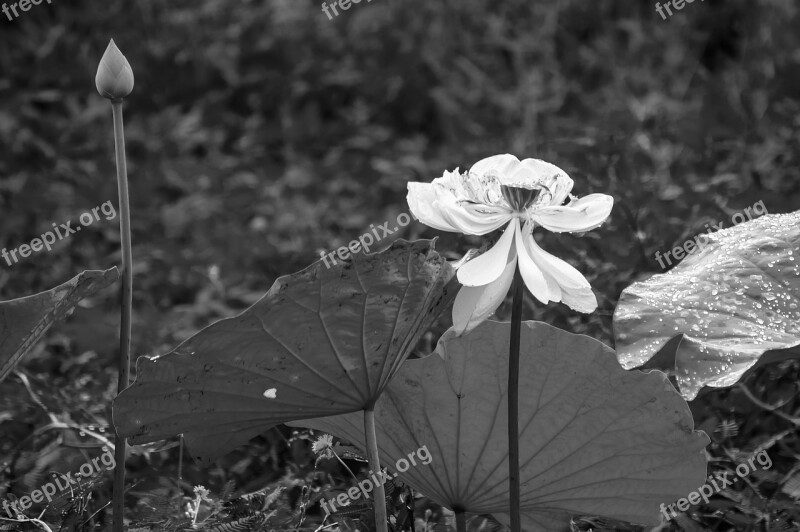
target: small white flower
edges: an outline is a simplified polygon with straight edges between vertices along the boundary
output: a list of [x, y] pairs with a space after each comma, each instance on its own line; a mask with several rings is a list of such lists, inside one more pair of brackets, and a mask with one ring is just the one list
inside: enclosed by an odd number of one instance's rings
[[328, 434], [322, 434], [312, 445], [312, 451], [317, 454], [328, 451], [332, 448], [333, 444], [333, 437]]
[[532, 234], [534, 227], [540, 226], [554, 232], [583, 232], [598, 227], [607, 219], [613, 206], [613, 197], [603, 194], [592, 194], [580, 199], [570, 195], [574, 182], [563, 170], [547, 162], [531, 158], [520, 161], [511, 154], [491, 156], [476, 163], [467, 173], [449, 172], [429, 183], [409, 182], [407, 200], [413, 214], [419, 221], [436, 229], [473, 235], [483, 235], [507, 225], [504, 233], [494, 247], [460, 267], [457, 276], [463, 286], [454, 302], [453, 315], [454, 328], [459, 335], [467, 333], [493, 313], [503, 301], [512, 283], [517, 264], [525, 284], [535, 298], [545, 304], [551, 301], [564, 303], [576, 311], [590, 313], [596, 309], [597, 302], [590, 285], [583, 275], [564, 261], [546, 252], [538, 246]]

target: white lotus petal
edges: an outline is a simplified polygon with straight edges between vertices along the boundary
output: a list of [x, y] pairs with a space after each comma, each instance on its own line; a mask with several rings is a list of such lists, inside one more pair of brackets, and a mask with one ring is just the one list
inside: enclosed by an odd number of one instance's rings
[[469, 171], [470, 174], [485, 175], [492, 175], [500, 178], [511, 173], [520, 163], [518, 158], [510, 154], [504, 154], [500, 155], [496, 155], [485, 158], [479, 161], [472, 166]]
[[499, 179], [491, 175], [476, 174], [467, 172], [462, 174], [457, 169], [452, 172], [445, 171], [442, 177], [434, 179], [432, 183], [438, 194], [452, 195], [453, 202], [460, 205], [471, 204], [478, 206], [496, 206], [503, 202]]
[[447, 262], [454, 270], [457, 270], [466, 263], [474, 258], [479, 255], [479, 251], [475, 248], [470, 248], [461, 259], [456, 260]]
[[597, 301], [590, 284], [580, 272], [566, 262], [545, 251], [537, 244], [531, 235], [525, 242], [525, 249], [547, 279], [549, 287], [554, 283], [558, 285], [560, 294], [560, 299], [550, 298], [555, 301], [559, 300], [574, 310], [584, 313], [593, 312], [597, 306]]
[[459, 187], [462, 180], [462, 175], [458, 167], [453, 171], [445, 170], [442, 176], [437, 178], [433, 179], [432, 184], [441, 186], [446, 188], [455, 189]]
[[516, 254], [512, 247], [515, 233], [520, 230], [518, 219], [514, 218], [508, 225], [504, 233], [495, 245], [487, 251], [459, 268], [457, 274], [459, 282], [466, 286], [483, 286], [493, 282], [501, 276], [507, 264]]
[[461, 288], [455, 299], [452, 312], [453, 328], [457, 336], [467, 334], [494, 313], [504, 300], [512, 284], [517, 261], [515, 259], [509, 261], [500, 277], [494, 282], [484, 286], [472, 287], [465, 286]]
[[433, 208], [439, 209], [441, 215], [451, 226], [456, 227], [458, 232], [471, 235], [484, 235], [498, 229], [507, 223], [512, 217], [512, 212], [507, 209], [482, 205], [466, 207], [461, 205], [453, 205], [448, 202], [436, 201]]
[[571, 202], [566, 206], [552, 206], [536, 209], [533, 216], [535, 222], [553, 232], [565, 232], [588, 231], [601, 225], [608, 217], [613, 207], [614, 200], [612, 196], [601, 194], [591, 194]]
[[510, 209], [488, 205], [461, 203], [451, 189], [433, 184], [410, 182], [408, 186], [407, 202], [413, 215], [422, 223], [439, 230], [477, 235], [487, 234], [503, 226], [512, 217]]
[[524, 239], [525, 249], [527, 253], [545, 275], [553, 278], [562, 288], [573, 289], [577, 289], [590, 287], [590, 283], [585, 278], [582, 273], [565, 261], [547, 252], [540, 247], [530, 233], [525, 233], [523, 229], [523, 233], [527, 235]]
[[562, 302], [575, 311], [587, 314], [594, 312], [598, 306], [596, 297], [590, 286], [585, 288], [577, 289], [562, 289]]
[[407, 186], [408, 192], [407, 197], [407, 201], [412, 214], [422, 223], [439, 230], [454, 232], [460, 232], [459, 228], [452, 225], [434, 208], [437, 194], [432, 184], [427, 183], [409, 182]]
[[509, 186], [519, 186], [525, 188], [530, 188], [540, 185], [546, 187], [550, 195], [547, 204], [552, 205], [560, 205], [566, 199], [574, 184], [573, 180], [560, 168], [550, 163], [537, 159], [529, 158], [522, 161], [511, 174], [507, 175], [502, 184]]
[[[551, 301], [560, 301], [560, 295], [561, 291], [557, 283], [552, 281], [545, 276], [538, 265], [533, 261], [526, 246], [522, 231], [517, 231], [515, 237], [515, 241], [520, 272], [526, 286], [536, 299], [545, 304]], [[528, 236], [531, 240], [533, 236]]]

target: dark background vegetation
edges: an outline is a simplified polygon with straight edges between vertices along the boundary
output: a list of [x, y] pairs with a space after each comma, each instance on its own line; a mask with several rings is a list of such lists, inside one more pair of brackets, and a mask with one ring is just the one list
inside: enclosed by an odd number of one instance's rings
[[[616, 197], [609, 223], [583, 236], [541, 234], [541, 245], [584, 271], [598, 294], [599, 312], [584, 317], [560, 305], [528, 307], [526, 316], [612, 343], [611, 316], [622, 288], [661, 269], [653, 257], [723, 221], [728, 228], [733, 214], [762, 200], [771, 214], [794, 211], [800, 207], [800, 21], [798, 4], [789, 0], [695, 1], [664, 22], [651, 2], [491, 0], [375, 0], [358, 4], [329, 21], [316, 0], [55, 1], [32, 7], [13, 22], [0, 15], [0, 246], [12, 249], [106, 201], [117, 202], [110, 106], [93, 87], [97, 62], [112, 37], [133, 66], [137, 85], [125, 105], [135, 267], [133, 350], [136, 355], [159, 354], [215, 320], [239, 312], [260, 297], [278, 276], [298, 270], [406, 209], [406, 182], [425, 181], [498, 152], [545, 159], [565, 169], [575, 179], [575, 195], [602, 192]], [[30, 391], [15, 374], [0, 385], [0, 497], [25, 494], [41, 484], [48, 470], [73, 471], [86, 460], [82, 446], [97, 444], [76, 431], [46, 428], [53, 418], [109, 432], [109, 405], [116, 388], [118, 307], [113, 289], [87, 302], [31, 352], [20, 369], [30, 382]], [[800, 486], [796, 425], [755, 405], [737, 389], [714, 392], [692, 403], [697, 425], [712, 436], [710, 472], [731, 467], [733, 457], [769, 442], [774, 466], [689, 514], [711, 530], [798, 530]], [[207, 469], [185, 460], [179, 473], [178, 450], [135, 449], [129, 463], [130, 517], [145, 519], [144, 492], [191, 497], [197, 483], [219, 492], [231, 480], [239, 493], [283, 482], [293, 509], [304, 499], [302, 486], [341, 487], [348, 481], [336, 462], [323, 462], [315, 474], [309, 440], [276, 428]], [[58, 285], [85, 269], [104, 269], [120, 263], [118, 219], [96, 222], [48, 252], [38, 253], [12, 266], [0, 261], [0, 300], [20, 297]], [[798, 365], [787, 363], [760, 371], [747, 381], [754, 394], [790, 413], [798, 411]], [[437, 248], [452, 259], [483, 243], [480, 238], [440, 233], [415, 222], [395, 235], [406, 239], [439, 236]], [[107, 511], [88, 517], [109, 500], [108, 482], [99, 486], [81, 522], [87, 531], [106, 522]], [[320, 509], [309, 503], [306, 522], [320, 522]]]

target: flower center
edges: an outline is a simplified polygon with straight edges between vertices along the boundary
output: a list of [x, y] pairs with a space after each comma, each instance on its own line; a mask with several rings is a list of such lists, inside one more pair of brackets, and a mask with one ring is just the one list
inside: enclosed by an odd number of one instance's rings
[[539, 203], [552, 199], [552, 194], [548, 188], [541, 184], [534, 187], [536, 188], [526, 188], [501, 185], [501, 190], [504, 198], [515, 211], [520, 212], [524, 212], [533, 205]]

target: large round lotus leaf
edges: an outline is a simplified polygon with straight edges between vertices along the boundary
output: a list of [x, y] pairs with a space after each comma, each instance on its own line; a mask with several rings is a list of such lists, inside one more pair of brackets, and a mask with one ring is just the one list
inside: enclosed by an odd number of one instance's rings
[[[800, 218], [799, 211], [791, 214], [769, 215], [708, 235], [709, 242], [670, 271], [633, 284], [624, 290], [614, 316], [617, 354], [624, 367], [658, 368], [675, 374], [681, 391], [686, 398], [693, 399], [703, 386], [720, 387], [732, 385], [756, 365], [800, 356]], [[662, 349], [669, 340], [680, 335], [684, 336]]]
[[[567, 531], [570, 515], [604, 516], [647, 524], [658, 523], [660, 503], [669, 504], [703, 484], [706, 474], [705, 433], [693, 431], [693, 422], [688, 406], [662, 372], [627, 372], [620, 367], [611, 348], [590, 337], [572, 334], [540, 322], [522, 323], [519, 409], [521, 482], [523, 531]], [[507, 446], [507, 377], [510, 324], [487, 321], [471, 333], [458, 339], [450, 329], [441, 339], [436, 353], [424, 359], [406, 361], [375, 407], [381, 462], [398, 473], [406, 464], [396, 462], [423, 447], [431, 454], [430, 464], [422, 465], [418, 453], [414, 455], [417, 465], [398, 475], [403, 481], [447, 507], [473, 513], [490, 513], [506, 523], [509, 506]], [[362, 418], [359, 413], [291, 423], [326, 431], [364, 447]]]
[[114, 400], [114, 422], [119, 435], [138, 443], [184, 434], [195, 457], [203, 459], [218, 456], [279, 422], [357, 411], [371, 405], [444, 307], [453, 299], [457, 286], [444, 287], [453, 276], [453, 269], [433, 249], [432, 240], [410, 242], [400, 241], [384, 252], [370, 255], [357, 254], [329, 268], [321, 261], [300, 272], [279, 278], [263, 298], [238, 316], [219, 321], [188, 339], [173, 351], [156, 359], [140, 358], [137, 362], [138, 376], [134, 384]]
[[4, 379], [20, 361], [22, 357], [44, 334], [54, 322], [69, 315], [81, 300], [110, 285], [118, 279], [119, 273], [115, 267], [104, 271], [94, 270], [85, 271], [63, 284], [48, 291], [18, 299], [0, 302], [0, 382]]

